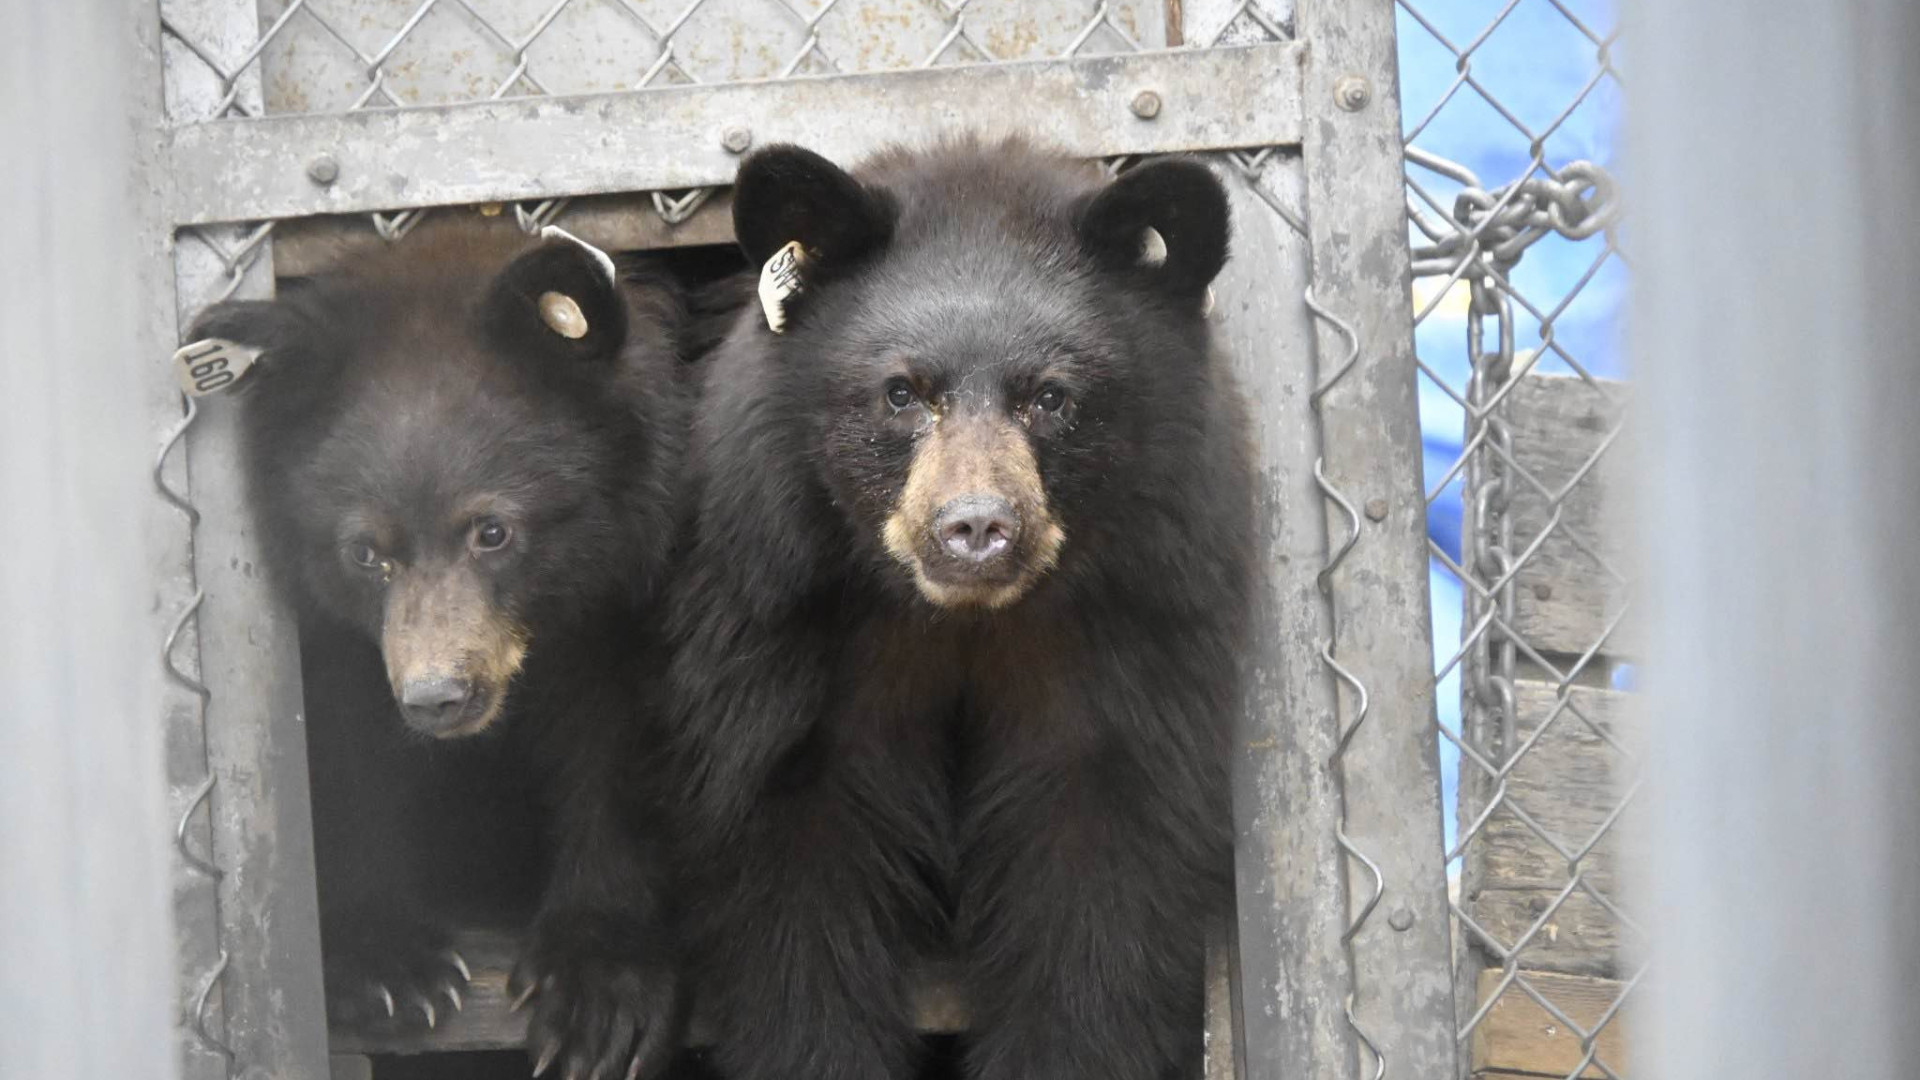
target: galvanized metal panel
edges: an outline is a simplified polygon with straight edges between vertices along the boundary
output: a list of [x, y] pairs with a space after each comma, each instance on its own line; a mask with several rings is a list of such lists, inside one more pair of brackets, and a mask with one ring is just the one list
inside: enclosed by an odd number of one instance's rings
[[155, 706], [165, 743], [169, 835], [173, 842], [173, 911], [176, 933], [177, 984], [174, 1005], [177, 1064], [185, 1080], [228, 1080], [230, 1063], [220, 989], [225, 963], [218, 923], [218, 873], [211, 835], [209, 803], [213, 778], [209, 771], [199, 689], [198, 634], [193, 618], [199, 600], [191, 568], [192, 508], [187, 501], [186, 456], [179, 450], [186, 423], [181, 394], [165, 358], [178, 342], [172, 227], [165, 214], [163, 132], [176, 116], [198, 117], [219, 97], [214, 83], [167, 77], [166, 68], [177, 56], [177, 47], [164, 38], [151, 0], [126, 0], [125, 13], [133, 42], [131, 123], [141, 166], [134, 174], [140, 304], [136, 311], [135, 354], [147, 361], [139, 366], [153, 491], [137, 505], [134, 517], [147, 550], [152, 588], [147, 629], [155, 668], [166, 676]]
[[417, 0], [330, 0], [325, 5], [261, 0], [261, 25], [273, 30], [260, 55], [269, 113], [346, 111], [364, 101], [376, 106], [448, 104], [504, 96], [606, 93], [693, 82], [711, 84], [805, 75], [895, 70], [935, 63], [1026, 60], [1160, 48], [1168, 44], [1164, 0], [979, 0], [951, 7], [922, 0], [843, 0], [828, 4], [754, 0], [636, 0], [556, 5], [552, 0], [491, 0], [486, 3], [423, 5]]
[[1333, 551], [1326, 581], [1334, 613], [1330, 665], [1341, 680], [1341, 720], [1345, 748], [1329, 762], [1340, 773], [1349, 856], [1345, 860], [1353, 963], [1353, 1026], [1372, 1051], [1362, 1050], [1363, 1074], [1417, 1080], [1454, 1075], [1456, 1050], [1434, 697], [1423, 492], [1398, 103], [1393, 0], [1297, 0], [1297, 33], [1313, 44], [1303, 81], [1305, 192], [1318, 330], [1320, 422]]
[[[326, 1039], [298, 638], [294, 620], [268, 587], [245, 499], [234, 401], [212, 399], [187, 435], [192, 500], [203, 516], [194, 540], [194, 571], [205, 598], [197, 612], [202, 680], [207, 689], [206, 730], [208, 764], [217, 781], [211, 797], [214, 848], [224, 875], [219, 888], [221, 946], [229, 958], [222, 983], [227, 1039], [241, 1068], [267, 1068], [275, 1078], [326, 1078]], [[181, 295], [189, 308], [201, 294], [190, 288], [220, 271], [183, 247], [178, 254]], [[263, 255], [246, 276], [245, 293], [258, 296], [271, 292], [271, 265]]]
[[1329, 1080], [1351, 1076], [1352, 1051], [1340, 1012], [1350, 982], [1340, 936], [1346, 922], [1335, 839], [1339, 798], [1326, 763], [1334, 753], [1337, 731], [1332, 683], [1321, 670], [1316, 652], [1330, 631], [1315, 579], [1326, 554], [1325, 517], [1312, 473], [1319, 446], [1308, 400], [1313, 385], [1312, 328], [1301, 298], [1307, 283], [1306, 243], [1269, 205], [1256, 186], [1283, 205], [1299, 206], [1301, 176], [1297, 158], [1269, 162], [1259, 175], [1230, 177], [1236, 254], [1215, 285], [1217, 331], [1249, 401], [1257, 458], [1256, 517], [1263, 573], [1255, 598], [1253, 629], [1245, 646], [1248, 678], [1244, 716], [1238, 729], [1233, 774], [1236, 835], [1237, 935], [1234, 969], [1237, 1055], [1243, 1080]]
[[[219, 402], [185, 415], [165, 357], [178, 342], [179, 328], [206, 302], [230, 294], [262, 296], [272, 291], [271, 260], [264, 248], [235, 264], [250, 239], [243, 231], [218, 227], [175, 238], [156, 199], [144, 273], [157, 295], [143, 327], [141, 351], [154, 378], [148, 396], [161, 434], [165, 523], [154, 542], [165, 549], [175, 587], [167, 607], [166, 661], [186, 701], [169, 711], [170, 780], [185, 819], [175, 904], [190, 932], [181, 952], [182, 1061], [192, 1076], [323, 1078], [328, 1074], [297, 646], [292, 623], [266, 588], [245, 511], [231, 408]], [[161, 37], [154, 7], [135, 3], [135, 25], [154, 47], [143, 73], [156, 90], [165, 75], [165, 115], [155, 108], [139, 122], [154, 139], [167, 123], [204, 118], [227, 104], [258, 108], [259, 80], [249, 74], [230, 87], [206, 76], [204, 65], [171, 49], [158, 64]], [[223, 0], [168, 12], [168, 19], [186, 19], [202, 48], [244, 49], [258, 33], [252, 6], [242, 0]]]
[[[962, 130], [1039, 133], [1069, 152], [1088, 157], [1293, 144], [1301, 137], [1298, 79], [1303, 50], [1290, 42], [1214, 50], [1167, 52], [661, 90], [564, 98], [532, 98], [421, 108], [214, 121], [180, 127], [170, 137], [171, 213], [179, 224], [272, 219], [315, 214], [730, 184], [739, 157], [720, 141], [727, 129], [745, 129], [754, 143], [797, 141], [839, 160], [854, 160], [888, 143]], [[337, 177], [324, 184], [309, 177], [308, 165], [322, 153], [337, 167]], [[1160, 96], [1158, 115], [1144, 119], [1131, 108], [1137, 95], [1150, 89]]]

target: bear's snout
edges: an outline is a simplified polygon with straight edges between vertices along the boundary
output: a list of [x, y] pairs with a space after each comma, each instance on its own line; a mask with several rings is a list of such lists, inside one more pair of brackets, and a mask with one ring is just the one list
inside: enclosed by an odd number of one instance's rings
[[916, 441], [905, 484], [881, 531], [886, 550], [910, 571], [917, 589], [926, 600], [940, 607], [998, 609], [1016, 601], [1057, 562], [1065, 534], [1049, 512], [1045, 486], [1027, 436], [1010, 418], [1001, 415], [961, 414], [942, 420]]
[[475, 687], [471, 680], [450, 676], [429, 676], [407, 679], [400, 688], [398, 697], [407, 720], [419, 730], [437, 734], [458, 727], [467, 706], [474, 699]]
[[489, 726], [502, 711], [510, 684], [520, 670], [527, 648], [527, 631], [494, 605], [486, 585], [472, 569], [471, 559], [456, 563], [403, 569], [391, 583], [380, 640], [394, 698], [410, 728], [444, 740], [475, 734]]
[[973, 564], [985, 564], [1005, 557], [1013, 550], [1020, 533], [1020, 518], [1012, 504], [1006, 499], [993, 495], [967, 494], [945, 503], [936, 516], [934, 527], [943, 547], [949, 555]]

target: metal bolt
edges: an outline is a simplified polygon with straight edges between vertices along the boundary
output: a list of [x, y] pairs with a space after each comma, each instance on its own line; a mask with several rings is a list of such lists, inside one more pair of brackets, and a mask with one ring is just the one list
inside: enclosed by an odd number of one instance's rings
[[1356, 112], [1364, 108], [1371, 102], [1372, 92], [1370, 81], [1362, 75], [1350, 74], [1337, 81], [1334, 90], [1336, 102], [1345, 111]]
[[722, 134], [721, 142], [724, 149], [730, 153], [741, 154], [747, 151], [752, 144], [752, 133], [748, 127], [740, 125], [726, 127]]
[[1405, 907], [1399, 907], [1389, 915], [1389, 924], [1394, 931], [1404, 932], [1409, 930], [1414, 922], [1414, 915], [1411, 910]]
[[1159, 94], [1152, 90], [1142, 90], [1133, 99], [1130, 106], [1132, 113], [1142, 119], [1152, 119], [1158, 116], [1162, 107], [1162, 100]]
[[1549, 600], [1553, 594], [1553, 590], [1551, 585], [1547, 583], [1538, 583], [1533, 586], [1533, 592], [1536, 599], [1543, 602]]
[[330, 185], [336, 181], [339, 175], [339, 164], [331, 155], [323, 153], [312, 158], [306, 165], [306, 174], [311, 181], [322, 186]]
[[1389, 504], [1385, 498], [1375, 498], [1368, 501], [1365, 505], [1365, 515], [1374, 522], [1381, 522], [1388, 516]]

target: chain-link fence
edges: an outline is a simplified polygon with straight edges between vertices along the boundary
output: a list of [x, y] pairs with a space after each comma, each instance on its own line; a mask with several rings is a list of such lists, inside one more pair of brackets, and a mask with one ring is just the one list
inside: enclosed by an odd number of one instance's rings
[[1434, 576], [1442, 734], [1457, 791], [1447, 850], [1456, 929], [1458, 1033], [1472, 1067], [1570, 1076], [1620, 1076], [1626, 1065], [1618, 1016], [1639, 979], [1640, 926], [1620, 904], [1616, 837], [1638, 786], [1638, 754], [1623, 696], [1636, 646], [1627, 569], [1616, 538], [1625, 525], [1615, 476], [1626, 400], [1612, 324], [1626, 272], [1617, 234], [1622, 202], [1606, 161], [1621, 80], [1608, 6], [1555, 1], [1470, 12], [1422, 0], [1399, 0], [1409, 197]]
[[[1024, 128], [1119, 170], [1154, 152], [1204, 153], [1229, 180], [1236, 204], [1236, 251], [1215, 314], [1258, 412], [1270, 564], [1262, 627], [1249, 646], [1257, 687], [1236, 769], [1240, 897], [1231, 991], [1212, 998], [1212, 1065], [1252, 1077], [1429, 1077], [1448, 1072], [1523, 997], [1576, 1035], [1576, 1063], [1534, 1071], [1614, 1073], [1607, 1022], [1566, 1004], [1550, 981], [1564, 972], [1632, 982], [1613, 958], [1625, 927], [1610, 880], [1609, 838], [1622, 798], [1567, 815], [1551, 762], [1618, 748], [1607, 678], [1622, 654], [1626, 583], [1598, 530], [1600, 461], [1616, 440], [1621, 390], [1591, 358], [1588, 300], [1617, 287], [1617, 195], [1605, 169], [1564, 146], [1571, 124], [1612, 91], [1611, 37], [1556, 0], [1534, 10], [1589, 46], [1593, 69], [1544, 117], [1483, 69], [1531, 9], [1511, 2], [1487, 25], [1426, 2], [1399, 5], [1401, 80], [1393, 78], [1393, 6], [1326, 0], [160, 0], [149, 60], [164, 95], [155, 165], [172, 175], [159, 228], [172, 242], [156, 345], [203, 305], [321, 265], [350, 233], [397, 243], [426, 215], [481, 212], [531, 231], [553, 222], [611, 249], [699, 245], [727, 240], [725, 183], [740, 153], [775, 139], [807, 142], [838, 157], [960, 126]], [[292, 632], [252, 572], [227, 417], [156, 403], [161, 449], [153, 477], [183, 531], [153, 541], [179, 573], [162, 590], [177, 840], [189, 1075], [225, 1076], [325, 1053], [318, 1021], [310, 884], [298, 871], [305, 801]], [[1426, 479], [1441, 602], [1464, 610], [1432, 665], [1414, 415], [1417, 368], [1421, 425], [1464, 435]], [[1502, 125], [1522, 152], [1487, 163], [1457, 152], [1446, 137], [1473, 102], [1469, 123]], [[1409, 350], [1402, 206], [1412, 212], [1419, 357]], [[1458, 828], [1440, 836], [1440, 759], [1458, 760]], [[1396, 84], [1405, 90], [1406, 167], [1372, 149], [1391, 141]], [[1592, 435], [1578, 461], [1536, 459], [1567, 425]], [[1589, 252], [1590, 265], [1568, 277], [1566, 252]], [[1457, 876], [1451, 936], [1444, 887]]]

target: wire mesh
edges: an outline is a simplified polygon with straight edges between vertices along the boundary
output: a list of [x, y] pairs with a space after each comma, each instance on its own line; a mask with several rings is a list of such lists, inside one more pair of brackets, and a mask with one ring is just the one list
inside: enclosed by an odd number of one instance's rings
[[[214, 103], [203, 118], [325, 112], [557, 95], [1133, 51], [1167, 45], [1167, 15], [1158, 0], [1125, 0], [1092, 4], [1027, 4], [1001, 0], [681, 0], [261, 0], [258, 37], [228, 42], [202, 21], [207, 5], [190, 0], [164, 0], [159, 6], [175, 94]], [[669, 226], [687, 221], [713, 191], [650, 192], [654, 209]], [[376, 232], [395, 240], [420, 220], [423, 210], [373, 215]], [[515, 208], [523, 224], [535, 229], [564, 213], [566, 199]], [[253, 79], [260, 86], [259, 105], [249, 105], [242, 90]]]
[[[1610, 12], [1599, 5], [1551, 0], [1505, 2], [1490, 17], [1420, 0], [1399, 0], [1404, 121], [1434, 589], [1441, 738], [1457, 768], [1457, 816], [1447, 832], [1462, 1045], [1505, 1008], [1539, 1009], [1575, 1043], [1542, 1068], [1569, 1076], [1624, 1076], [1608, 1032], [1641, 979], [1639, 925], [1617, 897], [1615, 835], [1638, 790], [1640, 753], [1608, 695], [1631, 677], [1631, 582], [1610, 534], [1619, 508], [1606, 502], [1610, 463], [1620, 455], [1627, 398], [1610, 332], [1626, 269], [1619, 241], [1620, 195], [1602, 157], [1621, 78]], [[1575, 1009], [1552, 982], [1559, 973], [1603, 976], [1604, 1004]], [[1488, 181], [1465, 162], [1501, 171]], [[1457, 595], [1458, 633], [1446, 606]]]

